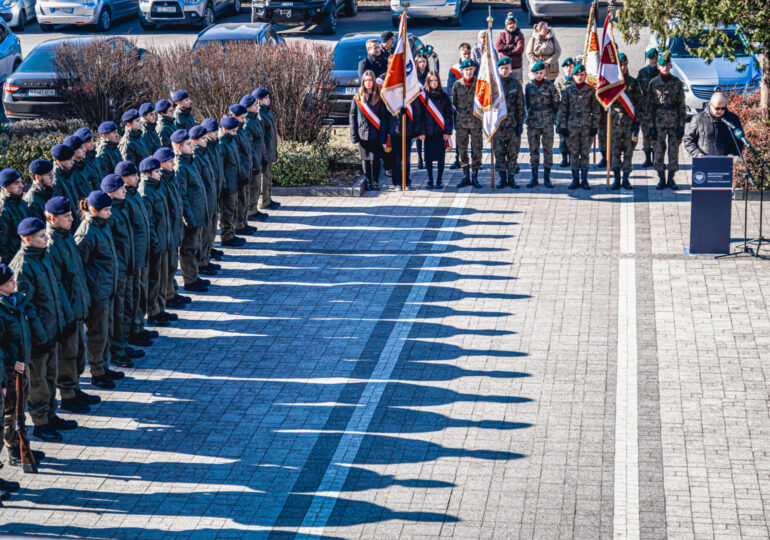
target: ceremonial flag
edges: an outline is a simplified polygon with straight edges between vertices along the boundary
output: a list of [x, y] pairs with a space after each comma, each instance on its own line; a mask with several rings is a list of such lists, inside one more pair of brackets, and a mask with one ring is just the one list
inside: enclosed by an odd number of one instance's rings
[[590, 10], [588, 21], [587, 32], [584, 49], [583, 62], [587, 76], [586, 81], [593, 86], [598, 83], [600, 50], [597, 32], [598, 8], [598, 2], [594, 0]]
[[617, 50], [613, 39], [611, 15], [608, 13], [604, 22], [602, 46], [598, 74], [598, 82], [596, 86], [596, 98], [601, 102], [606, 111], [626, 88], [626, 83], [620, 69]]
[[482, 120], [483, 130], [490, 141], [501, 122], [507, 115], [507, 109], [501, 80], [494, 60], [491, 29], [487, 29], [483, 45], [481, 62], [475, 88], [474, 107], [474, 115]]
[[404, 47], [406, 32], [406, 11], [400, 15], [401, 19], [398, 38], [395, 50], [389, 59], [387, 72], [381, 88], [381, 96], [388, 110], [394, 115], [399, 114], [401, 108], [406, 107], [419, 96], [420, 86], [412, 56], [411, 48], [408, 44]]

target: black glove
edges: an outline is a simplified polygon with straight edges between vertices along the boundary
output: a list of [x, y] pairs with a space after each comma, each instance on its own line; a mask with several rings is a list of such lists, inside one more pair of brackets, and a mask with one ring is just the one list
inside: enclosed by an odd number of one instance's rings
[[561, 128], [559, 131], [560, 135], [564, 138], [568, 138], [569, 136], [569, 130], [566, 128]]
[[684, 126], [681, 126], [677, 128], [677, 132], [676, 132], [678, 140], [683, 138], [685, 129]]
[[654, 141], [657, 139], [657, 132], [656, 128], [651, 128], [650, 131], [650, 138], [653, 142]]
[[631, 129], [632, 136], [637, 136], [639, 132], [640, 128], [640, 126], [638, 122], [633, 122], [632, 127], [632, 131]]
[[589, 133], [590, 137], [592, 137], [596, 136], [597, 132], [598, 132], [597, 128], [593, 127], [591, 129], [590, 127]]

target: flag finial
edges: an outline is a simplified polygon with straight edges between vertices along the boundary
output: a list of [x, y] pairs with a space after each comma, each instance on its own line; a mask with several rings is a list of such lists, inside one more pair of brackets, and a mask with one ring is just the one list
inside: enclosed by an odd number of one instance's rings
[[486, 20], [488, 24], [488, 28], [491, 30], [492, 29], [494, 20], [491, 13], [491, 5], [488, 5], [488, 16]]

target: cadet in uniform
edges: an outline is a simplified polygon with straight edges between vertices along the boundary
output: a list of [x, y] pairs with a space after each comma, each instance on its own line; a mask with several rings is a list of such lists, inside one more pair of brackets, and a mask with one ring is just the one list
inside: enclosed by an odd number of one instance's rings
[[[628, 59], [625, 53], [620, 53], [618, 57], [621, 71], [625, 79], [626, 86], [625, 92], [634, 108], [636, 118], [632, 119], [619, 100], [615, 100], [611, 107], [611, 128], [612, 132], [611, 149], [611, 167], [615, 178], [610, 188], [617, 191], [621, 186], [627, 189], [632, 189], [629, 178], [632, 167], [632, 160], [640, 125], [640, 116], [643, 112], [641, 88], [637, 80], [630, 76], [628, 72]], [[623, 177], [621, 184], [621, 168]]]
[[27, 204], [22, 197], [24, 187], [19, 172], [13, 169], [3, 169], [0, 173], [0, 261], [8, 265], [21, 247], [21, 241], [16, 232], [19, 223], [31, 215]]
[[219, 207], [220, 213], [220, 238], [222, 246], [231, 247], [242, 247], [245, 243], [245, 239], [235, 236], [234, 227], [235, 215], [238, 202], [238, 196], [240, 180], [246, 176], [241, 171], [241, 160], [236, 139], [239, 126], [238, 120], [233, 116], [225, 116], [220, 122], [222, 133], [220, 137], [220, 146], [222, 150], [224, 181], [220, 195]]
[[119, 269], [115, 245], [108, 221], [111, 216], [112, 199], [102, 191], [94, 191], [80, 204], [84, 212], [83, 220], [75, 235], [75, 239], [81, 259], [90, 296], [90, 305], [86, 319], [86, 347], [91, 376], [91, 383], [103, 389], [111, 389], [115, 387], [114, 381], [125, 377], [122, 372], [110, 370], [108, 365], [110, 337], [110, 314], [113, 298], [116, 292]]
[[[463, 78], [455, 82], [452, 89], [452, 101], [456, 116], [455, 117], [456, 141], [460, 165], [463, 169], [463, 178], [457, 187], [461, 188], [472, 184], [476, 188], [481, 188], [482, 184], [478, 181], [478, 172], [481, 167], [483, 147], [482, 130], [482, 121], [473, 114], [476, 80], [475, 75], [476, 65], [473, 60], [467, 59], [462, 62], [460, 67], [463, 74]], [[473, 172], [471, 178], [470, 171], [471, 165], [468, 158], [468, 145], [470, 139]]]
[[237, 132], [236, 139], [238, 147], [240, 162], [240, 175], [238, 189], [238, 203], [236, 207], [234, 226], [236, 234], [245, 235], [252, 235], [257, 229], [247, 224], [250, 196], [250, 188], [252, 177], [252, 168], [253, 164], [252, 155], [251, 140], [246, 127], [246, 119], [247, 111], [245, 107], [239, 103], [229, 107], [229, 111], [239, 122], [239, 128]]
[[[77, 177], [74, 170], [74, 151], [70, 146], [63, 144], [57, 144], [52, 148], [51, 153], [55, 161], [54, 166], [54, 180], [52, 184], [52, 194], [55, 196], [62, 196], [71, 201], [80, 201], [80, 186], [77, 185]], [[73, 216], [75, 225], [79, 225], [81, 218]]]
[[[464, 42], [459, 45], [458, 53], [459, 58], [458, 62], [450, 68], [450, 71], [447, 77], [447, 81], [446, 92], [451, 101], [454, 83], [458, 80], [462, 79], [462, 72], [460, 69], [462, 62], [467, 59], [471, 59], [472, 53], [472, 48], [470, 44]], [[455, 161], [450, 167], [452, 170], [460, 168], [459, 159], [459, 155], [455, 146]], [[457, 120], [453, 115], [453, 126]]]
[[124, 126], [124, 133], [119, 144], [122, 160], [138, 163], [150, 153], [144, 144], [142, 128], [138, 110], [132, 108], [128, 110], [122, 115], [121, 120]]
[[[77, 137], [82, 141], [82, 151], [85, 153], [82, 159], [83, 171], [81, 172], [84, 182], [86, 189], [81, 194], [81, 199], [86, 198], [91, 191], [97, 189], [103, 175], [101, 171], [101, 166], [98, 160], [92, 133], [88, 128], [82, 127], [75, 131], [73, 135]], [[78, 204], [74, 202], [71, 204]]]
[[47, 251], [48, 241], [45, 223], [40, 219], [32, 217], [23, 220], [18, 227], [18, 233], [22, 240], [22, 247], [9, 266], [16, 274], [20, 290], [27, 290], [25, 297], [25, 310], [29, 323], [32, 346], [30, 360], [30, 389], [28, 399], [28, 409], [34, 424], [33, 435], [45, 441], [60, 442], [62, 437], [58, 430], [74, 429], [78, 424], [74, 421], [61, 419], [56, 414], [57, 348], [56, 343], [66, 324], [62, 303], [60, 283], [56, 280]]
[[210, 263], [209, 251], [212, 245], [217, 230], [211, 230], [211, 218], [214, 213], [214, 209], [217, 203], [216, 174], [208, 153], [206, 131], [202, 125], [196, 125], [188, 133], [193, 144], [193, 164], [197, 168], [198, 174], [204, 188], [205, 215], [199, 241], [198, 258], [198, 272], [203, 275], [212, 276], [217, 273], [218, 265]]
[[[106, 121], [99, 125], [98, 130], [100, 137], [100, 143], [97, 149], [97, 159], [99, 163], [102, 179], [105, 175], [113, 173], [115, 167], [122, 159], [121, 153], [118, 147], [120, 139], [118, 131], [118, 127], [113, 121]], [[102, 183], [100, 178], [99, 183]], [[93, 190], [98, 192], [98, 189]]]
[[188, 93], [183, 90], [177, 90], [172, 96], [172, 100], [175, 106], [174, 113], [174, 117], [175, 125], [177, 130], [184, 129], [189, 131], [196, 123], [192, 111], [192, 102]]
[[171, 147], [170, 135], [176, 130], [173, 109], [171, 102], [165, 99], [160, 99], [155, 105], [155, 111], [158, 116], [158, 120], [156, 127], [160, 145], [163, 147]]
[[45, 203], [52, 197], [53, 169], [53, 165], [50, 161], [42, 159], [36, 159], [29, 164], [28, 168], [33, 181], [30, 188], [24, 195], [23, 199], [26, 203], [28, 207], [28, 213], [30, 217], [37, 217], [40, 219], [45, 219]]
[[574, 189], [581, 186], [586, 190], [590, 189], [588, 182], [588, 175], [589, 153], [591, 142], [597, 131], [597, 123], [599, 112], [599, 103], [596, 99], [594, 87], [585, 83], [586, 73], [583, 64], [577, 64], [573, 70], [573, 84], [566, 89], [561, 104], [559, 114], [560, 122], [559, 126], [560, 134], [567, 139], [568, 143], [573, 181], [567, 188]]
[[242, 97], [239, 104], [247, 109], [244, 128], [240, 131], [248, 137], [250, 146], [251, 164], [251, 175], [248, 192], [247, 218], [264, 221], [265, 217], [259, 210], [259, 203], [261, 195], [261, 168], [265, 148], [264, 143], [264, 130], [259, 115], [259, 105], [253, 95], [249, 94]]
[[101, 402], [97, 395], [88, 395], [80, 389], [79, 378], [85, 370], [86, 354], [84, 335], [84, 322], [87, 318], [90, 304], [90, 295], [81, 258], [71, 230], [73, 209], [68, 199], [58, 196], [50, 199], [45, 206], [48, 238], [48, 253], [55, 279], [61, 288], [60, 298], [65, 319], [65, 325], [57, 341], [58, 371], [56, 382], [60, 392], [62, 409], [77, 413], [86, 413], [90, 411], [89, 405]]
[[[657, 64], [660, 55], [655, 47], [645, 52], [645, 57], [647, 65], [638, 71], [637, 80], [639, 82], [643, 100], [643, 107], [646, 107], [646, 97], [650, 81], [659, 75]], [[645, 161], [641, 166], [645, 168], [653, 165], [652, 157], [653, 147], [652, 141], [650, 137], [650, 125], [649, 121], [640, 122], [643, 142], [643, 148], [645, 155]]]
[[538, 185], [538, 175], [541, 141], [543, 150], [543, 180], [546, 188], [553, 188], [550, 178], [550, 174], [553, 164], [553, 146], [555, 118], [559, 109], [560, 98], [553, 82], [545, 77], [546, 71], [544, 62], [536, 62], [531, 69], [534, 74], [534, 79], [527, 84], [525, 92], [527, 112], [528, 140], [530, 153], [531, 179], [527, 187], [532, 188]]
[[494, 137], [494, 148], [495, 164], [500, 180], [497, 187], [501, 189], [507, 186], [518, 189], [515, 178], [523, 128], [526, 114], [524, 91], [519, 80], [511, 75], [511, 59], [507, 57], [501, 57], [496, 64], [502, 83], [502, 90], [506, 100], [507, 116], [498, 127]]
[[161, 145], [157, 130], [157, 115], [152, 103], [147, 102], [142, 104], [139, 108], [139, 114], [141, 118], [142, 140], [147, 156], [151, 156]]
[[[674, 180], [675, 174], [679, 168], [678, 159], [679, 147], [683, 138], [685, 125], [688, 121], [687, 117], [684, 92], [681, 80], [671, 74], [670, 52], [664, 52], [659, 56], [658, 64], [660, 75], [650, 81], [647, 93], [646, 121], [649, 122], [651, 138], [654, 142], [655, 153], [654, 158], [654, 166], [659, 178], [656, 189], [661, 190], [668, 186], [674, 190], [679, 189]], [[666, 150], [668, 154], [668, 165], [665, 164]], [[665, 173], [668, 169], [668, 178], [666, 182]]]
[[84, 158], [85, 159], [86, 152], [83, 146], [83, 140], [74, 135], [69, 135], [63, 140], [63, 144], [70, 147], [74, 151], [73, 158], [73, 164], [70, 179], [70, 183], [74, 186], [75, 192], [75, 200], [79, 201], [86, 197], [90, 191], [89, 186], [89, 181], [86, 175]]
[[[554, 82], [554, 85], [559, 94], [560, 102], [563, 97], [564, 92], [568, 86], [572, 84], [572, 71], [574, 67], [574, 60], [570, 57], [568, 57], [561, 62], [561, 72]], [[567, 167], [570, 165], [569, 158], [569, 151], [567, 146], [567, 142], [565, 137], [560, 136], [559, 150], [563, 160], [559, 163], [559, 167]], [[559, 121], [559, 117], [557, 112], [557, 117], [555, 123], [558, 127]]]
[[[206, 118], [201, 125], [206, 129], [207, 149], [213, 167], [215, 172], [216, 183], [215, 190], [215, 204], [210, 219], [209, 228], [212, 232], [211, 243], [212, 246], [209, 250], [209, 259], [219, 261], [224, 255], [224, 251], [213, 248], [213, 244], [216, 234], [219, 217], [219, 200], [224, 180], [223, 150], [219, 140], [219, 124], [214, 118]], [[217, 270], [221, 268], [219, 265], [215, 265]]]
[[254, 91], [253, 95], [257, 99], [259, 119], [263, 130], [263, 151], [261, 164], [260, 181], [260, 196], [259, 207], [263, 209], [273, 209], [278, 208], [281, 204], [271, 199], [271, 192], [273, 180], [272, 173], [272, 165], [277, 159], [277, 132], [275, 120], [271, 111], [270, 94], [266, 88], [259, 88]]

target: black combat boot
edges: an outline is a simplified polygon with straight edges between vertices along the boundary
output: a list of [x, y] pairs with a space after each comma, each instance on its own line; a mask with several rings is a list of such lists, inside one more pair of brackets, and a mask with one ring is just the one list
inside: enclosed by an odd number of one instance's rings
[[614, 180], [610, 186], [611, 191], [612, 190], [616, 190], [620, 189], [621, 185], [621, 178], [620, 169], [613, 169]]
[[498, 173], [500, 180], [498, 184], [496, 186], [497, 189], [501, 189], [507, 186], [508, 185], [507, 176], [507, 172], [505, 171], [498, 171]]
[[457, 156], [453, 164], [449, 167], [451, 170], [455, 170], [460, 168], [460, 165]]
[[512, 172], [508, 173], [508, 186], [512, 188], [513, 189], [518, 189], [521, 187], [516, 183], [515, 176], [516, 172]]
[[647, 168], [653, 165], [652, 156], [652, 151], [645, 151], [645, 160], [641, 165], [642, 168]]
[[632, 190], [633, 188], [629, 180], [630, 172], [628, 171], [623, 171], [622, 187], [627, 190]]
[[658, 177], [659, 177], [659, 181], [655, 188], [658, 190], [663, 190], [666, 186], [665, 171], [657, 171]]
[[596, 165], [597, 168], [601, 168], [606, 167], [607, 163], [605, 153], [604, 151], [601, 151], [601, 159]]
[[562, 159], [558, 166], [562, 168], [570, 167], [568, 166], [570, 165], [569, 154], [567, 153], [563, 153], [562, 155]]
[[669, 171], [668, 174], [668, 185], [671, 189], [676, 190], [678, 190], [678, 186], [675, 182], [674, 179], [675, 175], [675, 171]]
[[457, 186], [458, 189], [461, 188], [465, 187], [471, 184], [470, 175], [470, 168], [466, 166], [467, 167], [463, 167], [463, 177], [461, 181]]
[[572, 172], [571, 170], [573, 179], [569, 186], [568, 185], [568, 189], [572, 190], [576, 189], [581, 186], [580, 185], [579, 171], [573, 169]]
[[588, 170], [587, 168], [583, 168], [582, 170], [581, 168], [581, 175], [582, 179], [581, 186], [584, 190], [591, 190], [590, 186], [588, 182]]
[[534, 167], [531, 171], [531, 179], [526, 185], [527, 188], [533, 188], [539, 184], [538, 179], [538, 169]]
[[545, 187], [551, 189], [554, 187], [550, 179], [550, 177], [551, 169], [549, 168], [544, 167], [543, 182]]
[[478, 170], [474, 169], [472, 172], [472, 178], [471, 182], [474, 188], [481, 189], [482, 185], [478, 179]]
[[427, 168], [427, 172], [428, 180], [426, 185], [426, 189], [434, 189], [433, 168], [432, 163], [429, 163]]

